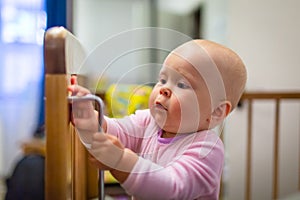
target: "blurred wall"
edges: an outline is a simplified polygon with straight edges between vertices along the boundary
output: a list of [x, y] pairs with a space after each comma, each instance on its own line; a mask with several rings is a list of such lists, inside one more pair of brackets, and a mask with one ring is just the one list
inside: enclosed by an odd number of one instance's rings
[[[128, 51], [132, 48], [131, 38], [127, 37], [122, 41], [122, 37], [129, 31], [135, 28], [149, 26], [149, 1], [127, 0], [115, 0], [111, 1], [105, 0], [89, 0], [85, 1], [81, 0], [74, 0], [73, 19], [74, 34], [77, 36], [86, 48], [89, 61], [93, 62], [87, 70], [90, 75], [89, 76], [90, 82], [97, 82], [100, 76], [102, 79], [103, 74], [96, 73], [100, 71], [105, 71], [105, 75], [109, 80], [109, 82], [117, 82], [119, 81], [129, 83], [142, 82], [144, 81], [149, 82], [149, 76], [151, 76], [151, 72], [142, 73], [141, 70], [132, 68], [141, 65], [146, 62], [142, 59], [146, 58], [146, 52], [142, 50], [133, 52]], [[127, 53], [118, 55], [118, 50], [121, 50], [125, 46], [130, 46]], [[102, 61], [111, 56], [112, 59], [105, 63]], [[94, 56], [97, 61], [92, 61]], [[98, 59], [102, 57], [104, 59]], [[95, 73], [90, 73], [92, 71]]]

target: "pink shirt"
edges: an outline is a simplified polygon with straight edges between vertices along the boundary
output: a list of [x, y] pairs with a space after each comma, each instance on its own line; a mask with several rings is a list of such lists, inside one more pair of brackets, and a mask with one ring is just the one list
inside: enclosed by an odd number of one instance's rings
[[139, 155], [139, 160], [125, 182], [121, 185], [125, 190], [136, 199], [178, 199], [182, 200], [199, 199], [210, 199], [208, 200], [218, 199], [219, 194], [220, 182], [224, 159], [224, 149], [223, 144], [219, 137], [211, 130], [203, 131], [191, 134], [182, 134], [173, 138], [161, 138], [162, 132], [155, 122], [151, 115], [149, 110], [140, 110], [133, 115], [120, 119], [112, 119], [106, 118], [107, 124], [107, 132], [118, 137], [125, 146], [135, 152]]

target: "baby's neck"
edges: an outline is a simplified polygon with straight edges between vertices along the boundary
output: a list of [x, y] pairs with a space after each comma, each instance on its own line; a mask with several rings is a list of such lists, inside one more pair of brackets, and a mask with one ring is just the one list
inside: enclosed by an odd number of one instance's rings
[[176, 133], [173, 133], [167, 132], [163, 130], [162, 129], [162, 133], [161, 137], [164, 138], [172, 138], [176, 136]]

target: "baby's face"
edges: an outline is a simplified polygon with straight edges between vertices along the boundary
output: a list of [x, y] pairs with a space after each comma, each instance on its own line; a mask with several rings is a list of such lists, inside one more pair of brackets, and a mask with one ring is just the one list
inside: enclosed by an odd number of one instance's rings
[[172, 53], [165, 61], [159, 75], [159, 79], [151, 94], [149, 101], [149, 107], [152, 115], [161, 128], [165, 131], [171, 133], [188, 133], [207, 129], [209, 125], [208, 119], [210, 118], [211, 112], [211, 105], [209, 92], [203, 79], [197, 70], [188, 62], [184, 59]]

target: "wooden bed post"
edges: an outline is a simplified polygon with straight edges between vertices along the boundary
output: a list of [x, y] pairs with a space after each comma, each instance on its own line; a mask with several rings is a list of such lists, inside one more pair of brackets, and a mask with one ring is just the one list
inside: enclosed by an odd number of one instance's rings
[[66, 86], [65, 76], [61, 75], [47, 75], [46, 78], [46, 124], [46, 132], [47, 136], [46, 143], [46, 159], [45, 168], [46, 174], [45, 178], [46, 182], [46, 189], [45, 193], [46, 195], [46, 199], [70, 199], [71, 195], [71, 147], [70, 143], [64, 141], [71, 141], [71, 135], [68, 131], [68, 109], [66, 101], [59, 101], [59, 103], [55, 103], [59, 99], [66, 99], [66, 93], [62, 91]]
[[45, 104], [46, 122], [45, 126], [46, 130], [46, 141], [45, 184], [45, 200], [60, 199], [71, 199], [72, 195], [71, 194], [72, 189], [71, 180], [72, 171], [71, 168], [71, 142], [65, 142], [72, 139], [68, 126], [69, 122], [69, 111], [67, 99], [67, 81], [65, 71], [65, 64], [64, 59], [65, 53], [63, 40], [55, 37], [52, 37], [46, 33], [45, 38], [45, 49], [44, 53], [45, 63]]
[[247, 139], [248, 143], [247, 144], [247, 148], [246, 173], [246, 195], [245, 199], [248, 200], [252, 199], [251, 198], [251, 183], [252, 165], [252, 125], [252, 111], [253, 113], [252, 106], [252, 99], [249, 99], [248, 102], [248, 107], [247, 126]]
[[[45, 122], [46, 134], [45, 177], [45, 200], [85, 199], [94, 198], [98, 196], [97, 183], [97, 170], [87, 163], [87, 152], [77, 136], [75, 129], [70, 122], [68, 97], [67, 87], [68, 83], [67, 70], [67, 57], [68, 51], [72, 52], [74, 48], [78, 47], [78, 40], [68, 40], [73, 35], [65, 29], [61, 27], [55, 27], [48, 30], [45, 35], [44, 42], [45, 81]], [[75, 59], [77, 57], [70, 55], [71, 59]]]

